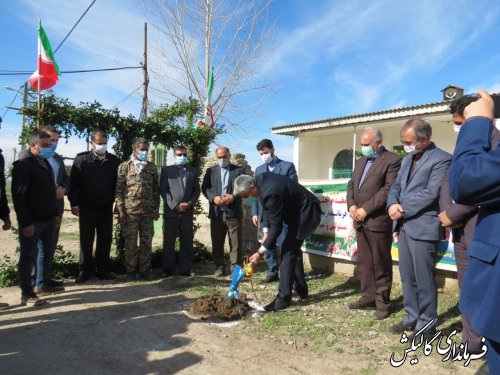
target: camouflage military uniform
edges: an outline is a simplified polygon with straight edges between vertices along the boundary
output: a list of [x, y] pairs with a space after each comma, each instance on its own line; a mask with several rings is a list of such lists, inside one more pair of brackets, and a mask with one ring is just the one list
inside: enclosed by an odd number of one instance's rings
[[[125, 223], [123, 226], [123, 231], [125, 242], [125, 261], [127, 272], [136, 272], [138, 267], [140, 273], [144, 274], [150, 271], [152, 247], [152, 240], [154, 232], [154, 217], [159, 211], [160, 198], [159, 193], [159, 180], [157, 168], [154, 164], [148, 161], [137, 175], [135, 161], [131, 159], [120, 164], [118, 171], [116, 190], [116, 206], [118, 210], [125, 213]], [[137, 243], [138, 235], [140, 239], [139, 247], [137, 247]]]

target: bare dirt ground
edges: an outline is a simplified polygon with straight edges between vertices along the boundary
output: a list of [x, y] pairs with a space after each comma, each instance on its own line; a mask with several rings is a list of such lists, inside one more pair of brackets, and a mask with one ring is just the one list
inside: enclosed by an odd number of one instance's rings
[[[418, 365], [409, 365], [410, 357], [400, 369], [392, 368], [389, 362], [391, 350], [396, 350], [397, 358], [401, 358], [405, 346], [399, 345], [397, 337], [385, 333], [384, 325], [366, 327], [364, 336], [353, 334], [346, 319], [340, 316], [333, 328], [321, 328], [320, 340], [334, 340], [338, 345], [316, 352], [316, 347], [307, 340], [290, 339], [282, 330], [272, 328], [269, 322], [291, 319], [295, 315], [314, 316], [315, 322], [321, 322], [322, 316], [339, 314], [335, 307], [325, 311], [324, 304], [295, 302], [291, 311], [265, 314], [234, 323], [216, 324], [210, 321], [190, 318], [183, 311], [190, 302], [203, 295], [199, 285], [226, 290], [229, 283], [229, 277], [214, 280], [212, 276], [202, 275], [191, 278], [176, 277], [150, 282], [124, 283], [105, 283], [96, 279], [80, 286], [68, 281], [65, 293], [46, 297], [48, 304], [37, 307], [19, 306], [20, 293], [17, 287], [0, 289], [1, 300], [13, 305], [9, 310], [0, 311], [0, 374], [231, 374], [238, 373], [289, 374], [380, 374], [404, 372], [414, 374], [474, 374], [481, 363], [472, 363], [466, 369], [461, 362], [443, 364], [440, 356], [435, 353], [427, 357], [418, 352]], [[262, 328], [267, 323], [269, 332], [262, 334]]]
[[[18, 287], [0, 289], [0, 301], [9, 303], [11, 308], [0, 312], [0, 374], [254, 374], [359, 374], [363, 375], [400, 373], [411, 374], [474, 374], [482, 364], [482, 360], [474, 361], [466, 368], [461, 361], [446, 361], [434, 351], [428, 356], [423, 356], [422, 349], [412, 354], [401, 368], [392, 368], [389, 361], [392, 351], [399, 360], [408, 345], [401, 345], [398, 337], [387, 333], [388, 327], [400, 320], [403, 314], [400, 289], [393, 292], [395, 311], [390, 319], [380, 322], [372, 321], [370, 311], [354, 312], [347, 309], [346, 304], [358, 298], [357, 286], [347, 283], [347, 277], [331, 276], [310, 281], [310, 298], [305, 302], [295, 301], [285, 312], [261, 314], [236, 322], [224, 323], [192, 318], [184, 313], [186, 306], [193, 301], [214, 291], [226, 293], [231, 277], [214, 278], [212, 266], [195, 265], [196, 277], [188, 278], [178, 276], [147, 282], [106, 282], [94, 279], [80, 286], [67, 279], [64, 293], [45, 297], [49, 303], [38, 307], [20, 306], [20, 291]], [[259, 285], [258, 281], [265, 273], [255, 274], [257, 295], [262, 302], [269, 302], [276, 293], [277, 285]], [[459, 318], [455, 308], [456, 294], [439, 296], [441, 300], [453, 299], [439, 315], [455, 324]], [[11, 232], [0, 232], [0, 254], [14, 254], [16, 242]], [[65, 233], [60, 240], [66, 249], [78, 249], [77, 237]], [[253, 297], [248, 283], [241, 284], [241, 292]], [[75, 221], [68, 220], [63, 226], [77, 228]], [[419, 363], [411, 365], [409, 360], [417, 357]]]
[[[227, 328], [187, 317], [182, 311], [191, 298], [188, 285], [204, 281], [202, 277], [180, 280], [175, 290], [169, 289], [170, 280], [148, 283], [126, 284], [103, 284], [98, 282], [83, 286], [69, 284], [65, 293], [49, 297], [47, 305], [34, 308], [19, 306], [19, 292], [17, 288], [8, 288], [1, 291], [3, 300], [13, 305], [11, 309], [0, 312], [0, 373], [5, 374], [227, 374], [242, 371], [246, 373], [255, 371], [267, 373], [320, 373], [328, 369], [331, 374], [342, 365], [336, 358], [315, 358], [306, 350], [299, 350], [287, 344], [280, 344], [267, 340], [256, 340], [242, 324]], [[188, 287], [182, 292], [177, 291], [179, 287]]]

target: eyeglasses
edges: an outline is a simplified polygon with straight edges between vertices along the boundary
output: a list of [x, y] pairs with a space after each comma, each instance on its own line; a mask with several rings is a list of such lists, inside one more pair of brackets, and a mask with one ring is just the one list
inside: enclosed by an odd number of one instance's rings
[[188, 156], [187, 153], [178, 153], [174, 155], [177, 156], [182, 156], [187, 157]]
[[412, 142], [410, 141], [405, 141], [402, 139], [400, 139], [400, 141], [403, 145], [407, 145], [408, 146], [412, 144]]

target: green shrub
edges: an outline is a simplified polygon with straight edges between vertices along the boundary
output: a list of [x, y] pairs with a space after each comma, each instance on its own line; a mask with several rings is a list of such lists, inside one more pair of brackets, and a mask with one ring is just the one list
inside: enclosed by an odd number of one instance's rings
[[17, 268], [18, 264], [17, 261], [12, 260], [10, 256], [4, 255], [3, 259], [0, 262], [0, 287], [6, 287], [16, 285], [17, 281]]

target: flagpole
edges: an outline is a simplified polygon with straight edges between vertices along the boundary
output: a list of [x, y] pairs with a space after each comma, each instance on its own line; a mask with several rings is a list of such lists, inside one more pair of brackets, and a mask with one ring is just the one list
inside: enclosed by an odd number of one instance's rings
[[41, 70], [40, 72], [41, 66], [41, 41], [39, 36], [40, 34], [41, 20], [39, 20], [38, 33], [37, 37], [38, 41], [38, 56], [37, 65], [38, 75], [37, 106], [37, 110], [38, 114], [37, 119], [37, 128], [40, 129], [40, 111], [41, 107], [40, 100], [41, 76]]

